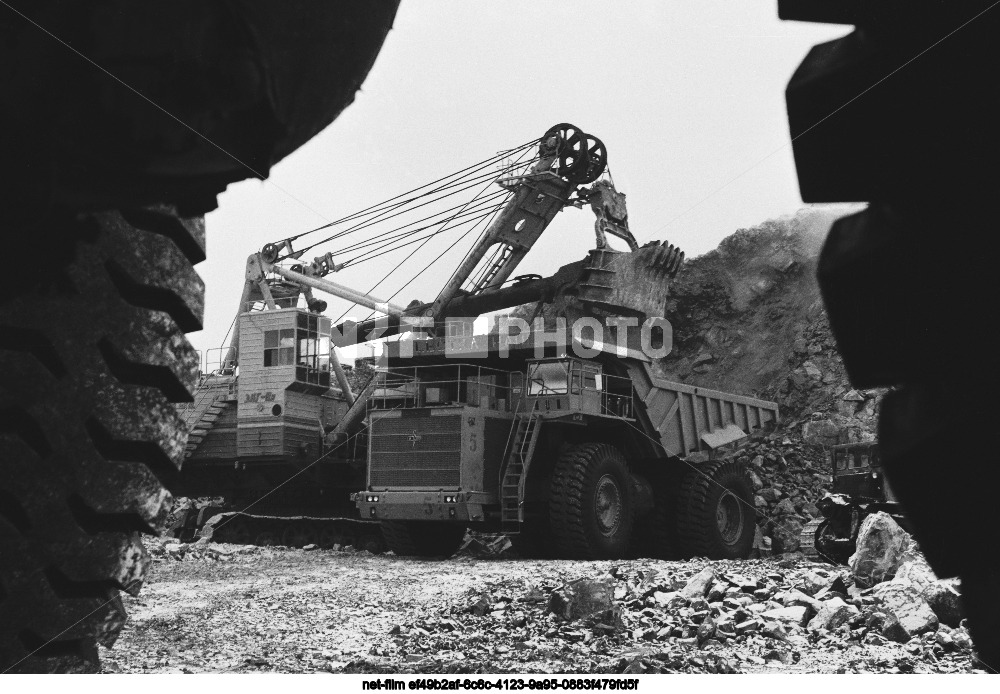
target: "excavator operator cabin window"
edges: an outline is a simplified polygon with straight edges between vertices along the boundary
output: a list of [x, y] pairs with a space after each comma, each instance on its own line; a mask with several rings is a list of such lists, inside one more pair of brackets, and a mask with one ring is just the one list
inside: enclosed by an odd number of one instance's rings
[[325, 386], [330, 386], [330, 340], [329, 336], [330, 320], [313, 314], [299, 314], [297, 318], [297, 346], [295, 360], [297, 381]]
[[835, 470], [842, 470], [846, 469], [846, 462], [847, 454], [843, 451], [834, 450], [831, 454], [833, 458], [835, 465]]
[[264, 331], [264, 367], [293, 365], [295, 361], [295, 329], [289, 329]]

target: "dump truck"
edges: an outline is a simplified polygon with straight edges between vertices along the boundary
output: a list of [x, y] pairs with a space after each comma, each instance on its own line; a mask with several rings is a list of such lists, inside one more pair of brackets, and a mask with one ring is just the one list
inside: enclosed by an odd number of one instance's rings
[[[665, 241], [638, 245], [628, 226], [624, 196], [603, 176], [607, 157], [602, 141], [565, 122], [545, 131], [528, 166], [508, 168], [495, 181], [507, 194], [486, 228], [432, 302], [402, 306], [329, 280], [342, 266], [330, 252], [304, 264], [297, 237], [270, 244], [249, 257], [237, 333], [190, 410], [194, 436], [184, 474], [191, 495], [227, 497], [227, 508], [206, 508], [188, 517], [188, 530], [207, 520], [223, 539], [291, 544], [353, 544], [377, 550], [380, 536], [397, 555], [449, 555], [457, 548], [468, 528], [507, 533], [524, 554], [590, 557], [696, 555], [731, 558], [748, 556], [755, 528], [750, 482], [744, 470], [721, 456], [751, 433], [776, 423], [776, 404], [672, 382], [657, 371], [655, 355], [669, 353], [672, 335], [665, 317], [670, 282], [683, 263], [683, 252]], [[594, 211], [596, 248], [549, 277], [511, 275], [558, 212], [570, 206]], [[354, 391], [326, 337], [344, 347], [377, 335], [385, 341], [387, 362], [377, 375]], [[330, 325], [314, 290], [341, 297], [385, 315], [381, 318]], [[518, 334], [473, 334], [478, 317], [518, 307], [525, 311]], [[628, 250], [612, 249], [607, 237], [616, 236]]]
[[[369, 402], [367, 487], [354, 497], [363, 518], [380, 521], [387, 544], [397, 555], [449, 555], [457, 549], [467, 529], [506, 533], [520, 552], [529, 556], [597, 559], [629, 556], [739, 558], [750, 555], [756, 527], [751, 483], [744, 467], [724, 457], [741, 439], [777, 423], [777, 407], [774, 403], [678, 383], [659, 375], [655, 360], [629, 344], [631, 338], [620, 330], [607, 342], [551, 335], [541, 322], [525, 342], [504, 349], [502, 335], [482, 336], [467, 358], [450, 338], [430, 338], [403, 357], [394, 346]], [[587, 303], [577, 294], [576, 305]]]

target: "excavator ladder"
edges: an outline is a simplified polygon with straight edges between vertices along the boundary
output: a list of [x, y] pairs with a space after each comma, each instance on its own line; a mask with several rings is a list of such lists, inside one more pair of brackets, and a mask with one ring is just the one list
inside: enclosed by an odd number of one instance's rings
[[512, 534], [520, 532], [520, 524], [523, 520], [523, 487], [538, 438], [541, 419], [538, 415], [537, 403], [535, 403], [530, 412], [517, 418], [513, 441], [501, 481], [500, 495], [501, 499], [501, 526], [503, 532]]

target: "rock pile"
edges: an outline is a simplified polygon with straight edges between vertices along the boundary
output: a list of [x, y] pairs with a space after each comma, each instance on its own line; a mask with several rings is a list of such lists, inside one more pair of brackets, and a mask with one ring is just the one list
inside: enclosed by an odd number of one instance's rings
[[206, 537], [192, 543], [183, 543], [171, 537], [159, 537], [143, 536], [142, 541], [147, 552], [153, 561], [183, 561], [187, 560], [216, 561], [227, 562], [225, 561], [250, 560], [260, 554], [267, 549], [251, 545], [240, 545], [211, 543]]
[[799, 561], [785, 567], [774, 561], [721, 562], [680, 565], [662, 562], [639, 568], [612, 568], [609, 574], [562, 583], [525, 584], [512, 581], [473, 592], [466, 602], [415, 623], [392, 627], [392, 647], [373, 654], [387, 659], [352, 663], [348, 671], [373, 671], [390, 663], [404, 663], [403, 672], [470, 672], [508, 668], [518, 672], [547, 671], [548, 663], [561, 663], [564, 670], [608, 673], [729, 672], [792, 668], [802, 659], [828, 658], [839, 671], [956, 671], [970, 668], [971, 642], [965, 627], [942, 604], [935, 608], [928, 598], [940, 594], [957, 595], [950, 583], [937, 581], [912, 553], [893, 579], [869, 589], [858, 584], [850, 570]]
[[800, 535], [805, 524], [814, 519], [823, 518], [816, 504], [832, 489], [832, 478], [826, 461], [824, 448], [816, 444], [809, 444], [796, 437], [779, 433], [756, 437], [736, 454], [735, 459], [747, 465], [754, 490], [754, 502], [762, 538], [760, 548], [762, 556], [797, 552], [800, 548]]

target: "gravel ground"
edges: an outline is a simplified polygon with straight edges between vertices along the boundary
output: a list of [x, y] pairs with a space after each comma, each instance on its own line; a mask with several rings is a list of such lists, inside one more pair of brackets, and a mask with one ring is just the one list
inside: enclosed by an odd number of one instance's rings
[[[130, 619], [115, 647], [102, 653], [105, 671], [126, 673], [217, 672], [469, 672], [500, 673], [555, 672], [785, 672], [808, 673], [863, 672], [976, 672], [969, 650], [935, 646], [927, 639], [900, 644], [844, 627], [837, 632], [811, 633], [800, 627], [785, 629], [787, 636], [759, 630], [732, 638], [718, 637], [699, 644], [697, 608], [658, 605], [652, 595], [659, 588], [676, 590], [708, 565], [719, 575], [737, 575], [778, 590], [792, 585], [805, 572], [835, 568], [802, 561], [676, 562], [645, 560], [606, 562], [457, 558], [445, 561], [414, 560], [352, 551], [261, 548], [232, 545], [187, 546], [181, 559], [153, 541], [151, 578], [138, 598], [125, 597]], [[611, 573], [617, 624], [601, 624], [601, 617], [568, 622], [546, 611], [551, 592], [569, 580], [605, 578]]]

